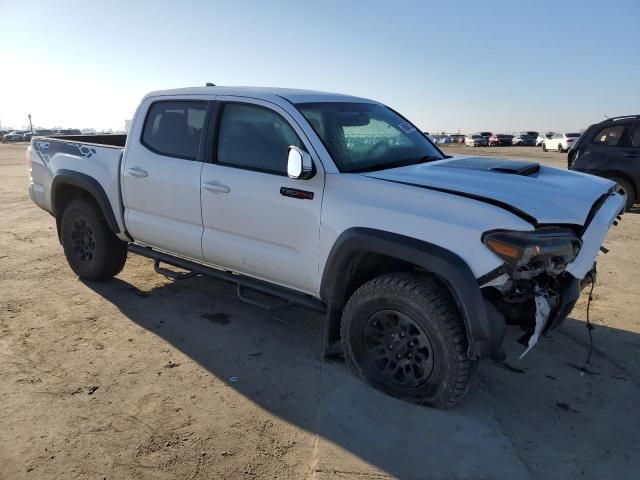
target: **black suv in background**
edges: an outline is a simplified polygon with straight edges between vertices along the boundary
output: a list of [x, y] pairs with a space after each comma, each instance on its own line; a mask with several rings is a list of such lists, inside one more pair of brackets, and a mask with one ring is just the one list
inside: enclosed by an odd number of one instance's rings
[[639, 200], [640, 188], [640, 115], [631, 115], [611, 118], [599, 123], [590, 126], [571, 148], [568, 155], [568, 165], [569, 169], [608, 178], [617, 182], [625, 191], [627, 195], [627, 210], [631, 208], [635, 202]]

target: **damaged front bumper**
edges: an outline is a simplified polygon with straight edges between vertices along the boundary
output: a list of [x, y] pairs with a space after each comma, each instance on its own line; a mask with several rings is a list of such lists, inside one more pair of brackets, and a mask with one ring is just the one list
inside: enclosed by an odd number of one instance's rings
[[[520, 325], [524, 330], [524, 334], [519, 340], [526, 348], [521, 357], [525, 355], [537, 342], [540, 336], [561, 324], [571, 312], [580, 295], [581, 289], [596, 279], [595, 260], [609, 229], [624, 209], [624, 196], [614, 192], [610, 192], [597, 201], [581, 232], [580, 238], [581, 244], [578, 254], [568, 263], [559, 267], [559, 262], [544, 260], [525, 265], [505, 264], [479, 279], [479, 284], [487, 306], [487, 311], [492, 318], [494, 325], [501, 320], [504, 325]], [[500, 350], [491, 354], [494, 359], [505, 358], [500, 339], [495, 345], [500, 344]], [[504, 330], [500, 333], [504, 336]]]

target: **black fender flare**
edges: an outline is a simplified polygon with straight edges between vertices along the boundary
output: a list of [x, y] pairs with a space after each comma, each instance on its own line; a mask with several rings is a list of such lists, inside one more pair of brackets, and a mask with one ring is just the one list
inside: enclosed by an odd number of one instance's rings
[[84, 190], [95, 200], [99, 207], [107, 224], [114, 234], [121, 233], [111, 204], [106, 193], [103, 188], [97, 180], [86, 174], [66, 169], [60, 169], [55, 172], [51, 188], [51, 204], [54, 215], [58, 218], [63, 212], [58, 210], [61, 208], [56, 204], [56, 193], [58, 188], [68, 185], [74, 186]]
[[346, 295], [353, 269], [353, 260], [361, 253], [377, 253], [410, 263], [435, 275], [449, 290], [458, 307], [464, 322], [469, 345], [468, 356], [473, 359], [499, 356], [505, 328], [504, 319], [487, 308], [477, 280], [467, 263], [459, 256], [446, 249], [428, 242], [394, 233], [368, 228], [356, 227], [344, 231], [335, 242], [326, 262], [321, 283], [320, 296], [327, 305], [327, 325], [325, 325], [325, 345], [335, 340], [336, 324], [338, 332], [341, 312], [347, 300]]

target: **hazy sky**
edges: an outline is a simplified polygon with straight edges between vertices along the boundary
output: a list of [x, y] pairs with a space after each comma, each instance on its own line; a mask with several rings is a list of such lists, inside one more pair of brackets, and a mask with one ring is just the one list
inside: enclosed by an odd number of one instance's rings
[[22, 127], [29, 112], [37, 125], [121, 129], [143, 95], [151, 90], [198, 85], [209, 81], [221, 85], [251, 85], [307, 88], [353, 94], [379, 100], [400, 111], [426, 131], [575, 130], [612, 115], [640, 113], [640, 0], [618, 1], [414, 1], [228, 1], [81, 1], [0, 0], [0, 121], [3, 126]]

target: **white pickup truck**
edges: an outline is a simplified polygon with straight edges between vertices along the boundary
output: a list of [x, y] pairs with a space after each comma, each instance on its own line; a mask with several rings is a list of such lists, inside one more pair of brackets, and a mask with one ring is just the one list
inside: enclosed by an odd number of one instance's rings
[[121, 272], [129, 252], [154, 258], [157, 271], [177, 280], [195, 275], [210, 275], [237, 284], [240, 299], [271, 310], [299, 304], [325, 313], [325, 354], [343, 354], [350, 368], [363, 379], [390, 394], [416, 402], [441, 407], [453, 406], [466, 393], [475, 362], [481, 358], [504, 359], [503, 337], [508, 323], [523, 327], [522, 348], [531, 348], [543, 333], [559, 324], [572, 310], [584, 281], [594, 276], [596, 256], [610, 227], [626, 203], [613, 181], [527, 162], [475, 157], [450, 158], [442, 153], [419, 129], [395, 111], [378, 102], [345, 95], [287, 89], [209, 86], [149, 93], [139, 105], [127, 136], [33, 138], [27, 156], [30, 169], [29, 193], [34, 202], [55, 216], [59, 238], [73, 272], [87, 280], [105, 280]]

